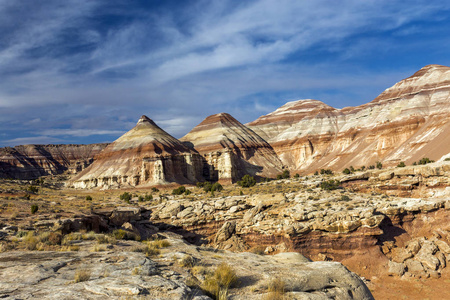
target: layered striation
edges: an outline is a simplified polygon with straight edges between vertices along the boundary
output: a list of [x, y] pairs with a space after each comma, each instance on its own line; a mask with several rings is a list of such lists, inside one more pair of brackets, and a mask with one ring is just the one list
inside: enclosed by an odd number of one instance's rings
[[281, 172], [282, 164], [270, 144], [253, 131], [238, 121], [230, 115], [226, 113], [220, 113], [208, 117], [181, 139], [184, 144], [199, 152], [205, 160], [204, 177], [209, 180], [214, 180], [233, 182], [237, 181], [246, 174], [262, 177], [272, 177]]
[[73, 185], [80, 188], [92, 188], [97, 187], [104, 188], [151, 185], [164, 184], [172, 182], [179, 183], [191, 183], [201, 180], [202, 164], [202, 157], [190, 149], [156, 125], [153, 121], [146, 116], [142, 116], [135, 127], [107, 147], [96, 157], [96, 161], [88, 168], [72, 179]]
[[61, 174], [66, 171], [72, 173], [76, 173], [82, 170], [91, 164], [95, 155], [99, 154], [108, 144], [101, 144], [79, 145], [67, 144], [69, 145], [24, 145], [13, 147], [0, 148], [0, 178], [27, 179], [34, 179], [41, 176]]
[[284, 164], [293, 170], [312, 171], [322, 168], [342, 169], [351, 165], [360, 166], [373, 164], [377, 161], [392, 165], [402, 161], [411, 163], [425, 156], [438, 159], [449, 152], [450, 136], [450, 67], [430, 65], [423, 68], [410, 77], [401, 81], [385, 91], [370, 103], [355, 107], [335, 109], [317, 100], [301, 100], [288, 103], [275, 111], [252, 122], [247, 125], [270, 143]]

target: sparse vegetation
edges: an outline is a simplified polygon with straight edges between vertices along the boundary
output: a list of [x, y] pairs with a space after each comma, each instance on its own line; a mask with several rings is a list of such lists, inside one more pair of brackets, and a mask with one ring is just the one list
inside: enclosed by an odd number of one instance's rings
[[321, 169], [320, 172], [321, 175], [333, 175], [333, 171], [329, 169]]
[[39, 190], [39, 188], [35, 186], [29, 186], [27, 190], [29, 192], [35, 194], [37, 194]]
[[253, 176], [248, 175], [244, 175], [241, 180], [237, 182], [238, 185], [245, 188], [251, 187], [255, 185], [256, 183], [256, 181]]
[[38, 210], [39, 208], [37, 204], [32, 204], [30, 208], [31, 214], [35, 214]]
[[450, 157], [448, 157], [443, 160], [445, 161], [450, 161]]
[[338, 189], [340, 185], [340, 181], [332, 179], [333, 180], [328, 180], [321, 182], [320, 187], [324, 190], [334, 190]]
[[376, 164], [376, 168], [378, 169], [382, 169], [383, 167], [382, 163], [379, 161], [377, 161]]
[[87, 195], [85, 199], [88, 201], [94, 200], [93, 199], [89, 194], [88, 197]]
[[181, 185], [183, 186], [179, 186], [178, 188], [172, 190], [172, 195], [180, 195], [186, 192], [186, 190], [185, 186]]
[[346, 168], [343, 170], [343, 174], [347, 174], [345, 175], [351, 174], [351, 173], [350, 169]]
[[397, 166], [398, 168], [402, 168], [406, 166], [404, 162], [400, 162]]
[[130, 193], [126, 192], [122, 193], [124, 194], [121, 194], [119, 198], [121, 199], [119, 200], [122, 200], [128, 203], [130, 203], [131, 198], [132, 200], [132, 195]]
[[421, 159], [417, 162], [413, 163], [413, 165], [425, 165], [429, 163], [433, 163], [434, 161], [435, 160], [431, 160], [427, 157], [425, 157]]

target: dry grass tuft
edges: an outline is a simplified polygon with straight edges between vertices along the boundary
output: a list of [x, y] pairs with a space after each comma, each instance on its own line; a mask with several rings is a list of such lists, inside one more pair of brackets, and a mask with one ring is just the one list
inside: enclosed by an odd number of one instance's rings
[[286, 285], [284, 281], [283, 280], [279, 278], [274, 278], [276, 279], [271, 280], [268, 285], [268, 293], [264, 299], [267, 300], [281, 300], [285, 299]]
[[213, 274], [208, 274], [205, 279], [202, 285], [202, 289], [217, 299], [221, 300], [223, 299], [227, 299], [228, 291], [231, 287], [237, 283], [238, 278], [235, 272], [232, 267], [225, 263], [221, 263], [216, 269]]
[[75, 283], [87, 281], [90, 279], [91, 273], [89, 270], [85, 269], [79, 269], [75, 271], [74, 281]]

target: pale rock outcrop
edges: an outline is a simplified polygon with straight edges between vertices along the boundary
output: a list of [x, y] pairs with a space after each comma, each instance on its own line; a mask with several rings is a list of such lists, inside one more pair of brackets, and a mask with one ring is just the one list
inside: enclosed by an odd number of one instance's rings
[[403, 80], [386, 90], [370, 103], [355, 107], [335, 109], [317, 100], [302, 100], [290, 102], [271, 113], [261, 117], [247, 125], [270, 143], [284, 164], [295, 170], [309, 172], [322, 168], [340, 170], [351, 165], [360, 166], [373, 164], [377, 161], [393, 165], [403, 161], [409, 164], [424, 157], [436, 160], [447, 154], [450, 143], [450, 67], [430, 65], [423, 68], [407, 79]]
[[204, 176], [209, 180], [218, 180], [224, 182], [234, 182], [241, 179], [243, 175], [249, 174], [253, 176], [270, 177], [274, 177], [282, 171], [282, 164], [272, 148], [263, 138], [228, 114], [224, 113], [220, 113], [208, 117], [182, 138], [180, 140], [185, 144], [199, 152], [206, 161]]
[[89, 167], [70, 180], [76, 188], [106, 188], [153, 185], [171, 183], [193, 183], [202, 179], [202, 171], [203, 165], [201, 156], [185, 146], [179, 141], [171, 136], [159, 127], [148, 117], [142, 116], [135, 127], [111, 144], [96, 157], [96, 161]]

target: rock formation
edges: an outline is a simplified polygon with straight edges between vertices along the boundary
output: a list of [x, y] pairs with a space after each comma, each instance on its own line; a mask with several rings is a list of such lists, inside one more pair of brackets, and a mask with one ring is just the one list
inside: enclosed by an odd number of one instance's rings
[[220, 113], [208, 117], [204, 120], [181, 139], [185, 144], [193, 148], [201, 154], [205, 160], [205, 169], [204, 176], [209, 180], [227, 182], [234, 182], [240, 179], [244, 175], [249, 174], [253, 176], [269, 177], [273, 177], [280, 173], [282, 164], [270, 145], [263, 139], [254, 132], [238, 121], [230, 115], [225, 113]]
[[401, 81], [385, 91], [370, 103], [355, 107], [335, 109], [315, 100], [301, 100], [288, 103], [275, 111], [252, 122], [247, 125], [270, 143], [282, 161], [293, 170], [312, 171], [322, 168], [342, 169], [351, 165], [358, 166], [373, 164], [378, 160], [391, 165], [403, 161], [409, 164], [425, 156], [434, 159], [438, 159], [449, 152], [450, 138], [450, 67], [430, 65], [423, 68], [410, 77]]
[[72, 145], [68, 145], [26, 145], [11, 147], [0, 148], [0, 178], [27, 179], [34, 179], [43, 176], [60, 174], [68, 170], [73, 174], [82, 170], [92, 163], [94, 156], [101, 152], [108, 144]]
[[201, 174], [203, 165], [201, 156], [185, 146], [179, 141], [164, 131], [146, 116], [142, 116], [135, 127], [104, 149], [96, 158], [94, 163], [71, 180], [74, 186], [80, 188], [91, 188], [98, 187], [103, 188], [154, 185], [173, 182], [181, 184], [186, 183], [193, 183], [202, 179]]

